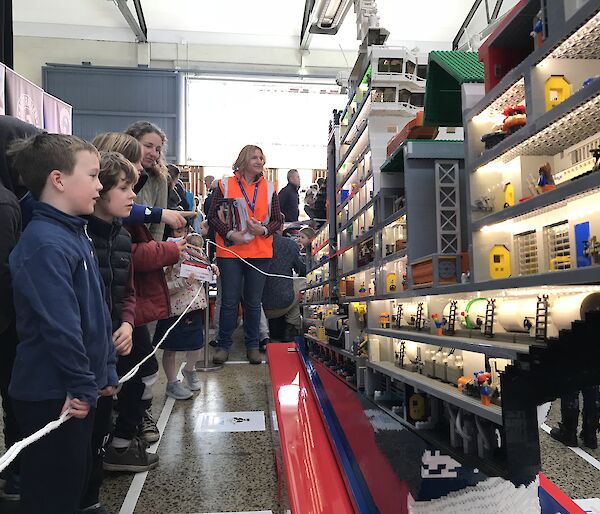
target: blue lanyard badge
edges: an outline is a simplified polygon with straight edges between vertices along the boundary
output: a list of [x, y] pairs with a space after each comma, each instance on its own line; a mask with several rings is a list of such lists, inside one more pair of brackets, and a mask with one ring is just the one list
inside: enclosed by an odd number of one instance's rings
[[259, 185], [258, 181], [255, 185], [252, 204], [250, 201], [244, 188], [240, 180], [238, 178], [238, 181], [239, 187], [244, 197], [246, 202], [252, 213], [253, 215], [254, 213], [257, 196]]

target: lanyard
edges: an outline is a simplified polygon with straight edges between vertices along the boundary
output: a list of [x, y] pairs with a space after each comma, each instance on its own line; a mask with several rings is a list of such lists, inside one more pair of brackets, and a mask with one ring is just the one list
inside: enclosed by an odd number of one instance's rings
[[254, 213], [257, 196], [259, 185], [258, 180], [255, 185], [253, 199], [252, 203], [251, 203], [243, 186], [242, 182], [238, 179], [237, 178], [239, 186], [239, 187], [243, 195], [248, 206], [252, 212], [253, 215]]

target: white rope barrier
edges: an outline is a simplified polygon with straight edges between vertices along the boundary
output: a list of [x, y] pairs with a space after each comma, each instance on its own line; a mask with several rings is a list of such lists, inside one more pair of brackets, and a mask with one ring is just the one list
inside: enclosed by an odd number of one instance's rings
[[3, 471], [17, 456], [23, 449], [57, 428], [72, 417], [69, 411], [65, 411], [58, 419], [49, 423], [45, 426], [34, 433], [11, 446], [9, 450], [0, 458], [0, 471]]
[[[53, 421], [29, 436], [12, 445], [0, 459], [0, 473], [13, 461], [22, 450], [33, 443], [59, 427], [72, 417], [68, 409], [58, 419]], [[194, 297], [183, 312], [169, 328], [157, 344], [152, 352], [143, 359], [119, 380], [118, 384], [122, 384], [132, 378], [139, 371], [140, 367], [154, 355], [172, 330], [189, 310], [198, 297], [202, 290], [202, 286], [200, 286]], [[269, 273], [261, 270], [228, 248], [223, 247], [212, 241], [207, 241], [215, 246], [231, 253], [257, 271], [269, 277], [291, 279], [302, 279], [305, 277], [293, 277]]]
[[[0, 459], [0, 472], [4, 470], [17, 456], [23, 449], [59, 427], [72, 417], [67, 409], [57, 420], [55, 420], [49, 423], [45, 426], [29, 436], [14, 444], [10, 448]], [[189, 310], [203, 289], [201, 285], [194, 297], [183, 312], [165, 333], [152, 352], [143, 359], [118, 381], [119, 385], [129, 380], [138, 372], [140, 367], [155, 354], [166, 338], [171, 331]]]
[[257, 271], [268, 277], [289, 279], [292, 280], [296, 280], [305, 279], [305, 277], [296, 277], [276, 274], [272, 274], [261, 270], [243, 258], [238, 254], [232, 250], [226, 247], [224, 247], [208, 239], [207, 242], [215, 246], [232, 254], [251, 267]]

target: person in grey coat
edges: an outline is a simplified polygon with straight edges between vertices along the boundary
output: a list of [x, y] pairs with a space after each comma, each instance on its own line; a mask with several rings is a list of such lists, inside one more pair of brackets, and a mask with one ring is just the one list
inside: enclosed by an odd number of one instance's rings
[[[263, 290], [262, 303], [266, 318], [271, 319], [285, 317], [286, 326], [282, 339], [289, 340], [300, 333], [301, 323], [300, 310], [298, 300], [298, 292], [304, 281], [268, 276]], [[306, 276], [306, 266], [300, 255], [298, 245], [293, 239], [281, 236], [281, 230], [273, 235], [273, 255], [268, 273], [292, 277], [294, 271], [300, 276]]]

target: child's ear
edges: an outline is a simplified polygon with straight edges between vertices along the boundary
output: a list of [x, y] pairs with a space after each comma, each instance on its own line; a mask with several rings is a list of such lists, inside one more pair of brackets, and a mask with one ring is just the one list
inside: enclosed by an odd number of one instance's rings
[[61, 192], [65, 191], [64, 190], [64, 185], [62, 180], [63, 176], [62, 172], [58, 170], [52, 170], [49, 175], [47, 179], [47, 183], [48, 183], [55, 189]]

